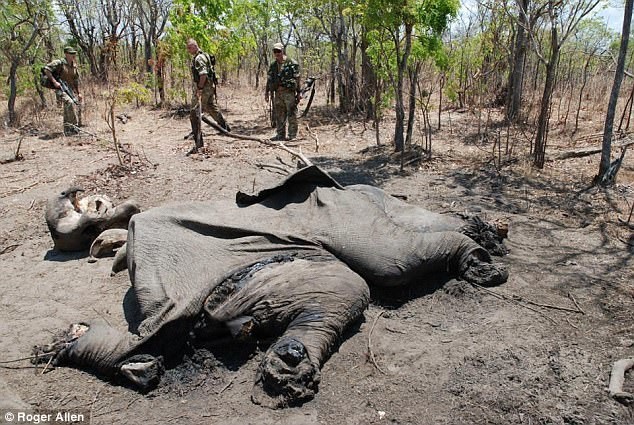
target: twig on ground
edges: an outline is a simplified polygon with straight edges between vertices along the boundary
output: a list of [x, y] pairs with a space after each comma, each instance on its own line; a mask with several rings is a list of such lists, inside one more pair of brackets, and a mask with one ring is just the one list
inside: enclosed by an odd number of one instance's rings
[[377, 323], [379, 318], [385, 313], [385, 311], [381, 311], [376, 317], [371, 328], [369, 332], [368, 339], [368, 353], [371, 360], [376, 369], [383, 374], [387, 374], [380, 367], [377, 363], [372, 348], [372, 342], [371, 340], [373, 331]]
[[539, 303], [528, 300], [520, 296], [516, 295], [512, 295], [512, 298], [518, 301], [533, 305], [539, 307], [563, 311], [575, 313], [579, 313], [584, 314], [581, 310], [577, 309], [573, 309], [565, 307], [553, 305]]
[[261, 169], [267, 169], [267, 168], [279, 171], [282, 172], [279, 174], [287, 175], [289, 174], [289, 170], [281, 166], [280, 166], [273, 164], [255, 163], [251, 164]]
[[296, 167], [291, 164], [286, 163], [280, 156], [276, 156], [277, 161], [285, 167], [289, 169], [292, 169]]
[[66, 124], [69, 126], [80, 132], [84, 133], [93, 137], [98, 140], [109, 143], [112, 143], [112, 140], [108, 140], [101, 137], [84, 129], [77, 126], [70, 124]]
[[29, 356], [27, 357], [19, 358], [10, 360], [0, 361], [0, 364], [6, 364], [19, 362], [27, 360], [31, 360], [36, 359], [40, 356]]
[[411, 164], [416, 162], [420, 162], [422, 160], [422, 156], [419, 155], [409, 160], [404, 162], [403, 165], [403, 166], [407, 166]]
[[570, 293], [568, 293], [568, 297], [572, 300], [575, 305], [580, 313], [585, 315], [585, 312], [580, 306], [577, 302], [573, 295]]
[[145, 161], [153, 167], [156, 168], [158, 164], [151, 162], [147, 156], [147, 155], [144, 150], [142, 146], [141, 149], [141, 150], [143, 154]]
[[31, 210], [34, 206], [36, 201], [34, 200], [36, 199], [33, 199], [30, 204], [28, 208], [27, 207], [27, 211]]
[[[2, 251], [0, 251], [0, 255], [2, 255], [6, 253], [11, 252], [21, 244], [12, 244], [2, 249]], [[1, 361], [0, 363], [2, 363]]]
[[319, 139], [317, 135], [313, 132], [308, 123], [306, 123], [305, 126], [308, 133], [315, 143], [315, 152], [318, 153], [319, 151]]
[[[542, 312], [536, 309], [522, 303], [519, 300], [494, 291], [474, 283], [470, 283], [471, 285], [484, 291], [498, 298], [515, 304], [530, 310], [537, 313], [541, 315], [556, 325], [558, 323], [554, 319]], [[516, 297], [521, 298], [522, 297]]]
[[386, 325], [385, 329], [390, 332], [394, 333], [403, 334], [407, 334], [407, 332], [391, 328], [387, 326]]
[[232, 385], [235, 380], [237, 376], [238, 375], [234, 375], [228, 384], [227, 384], [216, 394], [219, 395], [221, 394], [225, 391]]
[[19, 193], [21, 193], [41, 183], [42, 182], [36, 182], [32, 184], [25, 187], [11, 190], [2, 194], [0, 194], [0, 198], [1, 198]]
[[21, 136], [19, 139], [17, 147], [15, 152], [14, 157], [16, 160], [20, 159], [21, 156], [20, 151], [22, 141], [24, 138], [24, 136]]
[[570, 326], [578, 330], [579, 328], [570, 321], [569, 318], [566, 317], [566, 320]]
[[55, 356], [51, 355], [48, 361], [44, 367], [41, 373], [42, 376], [45, 372], [46, 372], [52, 361], [54, 357]]
[[285, 151], [298, 158], [308, 166], [313, 165], [312, 162], [301, 153], [287, 147], [284, 143], [280, 142], [267, 141], [267, 140], [255, 137], [241, 135], [234, 133], [228, 131], [207, 118], [208, 117], [202, 117], [204, 122], [220, 132], [225, 135], [231, 137], [242, 140], [249, 140], [254, 141], [270, 146], [279, 148]]
[[94, 312], [98, 314], [101, 318], [102, 319], [110, 326], [112, 326], [105, 316], [95, 308], [93, 307], [91, 307]]

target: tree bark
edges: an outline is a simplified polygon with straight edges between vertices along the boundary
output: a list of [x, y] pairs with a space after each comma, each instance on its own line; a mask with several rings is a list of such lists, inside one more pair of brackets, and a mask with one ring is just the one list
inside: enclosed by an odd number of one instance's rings
[[613, 127], [616, 108], [621, 85], [623, 77], [631, 24], [632, 15], [634, 0], [626, 0], [621, 37], [621, 41], [615, 74], [607, 110], [603, 133], [602, 150], [598, 173], [594, 180], [594, 184], [598, 183], [601, 178], [609, 168], [611, 160], [611, 144], [613, 133]]
[[[405, 23], [405, 34], [404, 38], [405, 42], [403, 53], [400, 57], [397, 52], [398, 69], [397, 74], [396, 101], [396, 118], [394, 139], [395, 151], [400, 152], [404, 151], [404, 118], [405, 116], [403, 92], [405, 73], [409, 56], [411, 50], [411, 46], [413, 26], [411, 23]], [[399, 38], [397, 33], [395, 40], [395, 45], [398, 53], [398, 48]]]
[[367, 53], [368, 43], [366, 33], [364, 28], [361, 40], [362, 70], [362, 77], [361, 98], [365, 100], [365, 116], [367, 121], [374, 117], [374, 106], [372, 101], [374, 88], [376, 85], [376, 76], [369, 57]]
[[526, 31], [525, 29], [528, 24], [527, 12], [530, 4], [530, 0], [519, 0], [517, 5], [523, 9], [519, 14], [513, 54], [513, 61], [512, 70], [509, 78], [506, 116], [507, 122], [516, 122], [520, 119], [521, 99], [524, 75], [526, 52], [527, 48]]
[[540, 111], [538, 119], [537, 130], [535, 141], [534, 159], [533, 164], [538, 168], [543, 168], [545, 161], [545, 155], [547, 140], [551, 101], [556, 79], [556, 72], [559, 60], [560, 50], [561, 46], [558, 37], [557, 27], [553, 25], [551, 28], [551, 54], [546, 66], [546, 78], [540, 106]]

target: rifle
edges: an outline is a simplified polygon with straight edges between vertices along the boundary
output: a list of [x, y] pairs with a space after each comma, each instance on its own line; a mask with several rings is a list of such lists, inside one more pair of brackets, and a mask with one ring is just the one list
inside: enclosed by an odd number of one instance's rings
[[78, 106], [80, 106], [79, 100], [75, 97], [74, 93], [64, 80], [58, 79], [58, 83], [60, 84], [60, 91], [68, 95], [72, 101], [72, 102]]
[[269, 112], [270, 122], [271, 128], [275, 128], [277, 127], [276, 123], [274, 105], [275, 91], [271, 91], [269, 94]]
[[309, 110], [313, 100], [315, 93], [315, 82], [319, 77], [308, 77], [304, 83], [304, 87], [300, 91], [299, 95], [300, 99], [309, 91], [311, 92], [308, 102], [301, 116], [299, 117], [305, 117]]

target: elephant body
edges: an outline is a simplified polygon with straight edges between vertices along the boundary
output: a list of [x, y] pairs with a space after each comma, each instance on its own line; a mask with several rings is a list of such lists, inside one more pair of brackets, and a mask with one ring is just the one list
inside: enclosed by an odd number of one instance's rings
[[369, 302], [369, 285], [391, 287], [409, 284], [425, 285], [431, 275], [441, 273], [464, 278], [479, 284], [489, 285], [502, 283], [508, 276], [503, 268], [492, 263], [488, 252], [469, 237], [457, 231], [463, 222], [448, 220], [431, 213], [427, 219], [419, 217], [425, 210], [416, 210], [370, 186], [341, 187], [324, 172], [314, 166], [299, 171], [277, 186], [253, 196], [238, 193], [236, 201], [203, 202], [171, 205], [152, 209], [132, 217], [128, 228], [127, 264], [136, 304], [138, 322], [130, 324], [130, 332], [117, 331], [106, 324], [93, 322], [85, 333], [68, 344], [56, 357], [55, 362], [89, 366], [108, 375], [124, 375], [143, 388], [155, 385], [162, 371], [156, 360], [167, 355], [163, 341], [168, 338], [174, 355], [186, 342], [190, 331], [212, 335], [220, 329], [240, 338], [265, 334], [280, 336], [266, 352], [258, 370], [253, 395], [253, 401], [273, 408], [298, 404], [313, 397], [318, 385], [320, 369], [345, 329], [362, 315]]

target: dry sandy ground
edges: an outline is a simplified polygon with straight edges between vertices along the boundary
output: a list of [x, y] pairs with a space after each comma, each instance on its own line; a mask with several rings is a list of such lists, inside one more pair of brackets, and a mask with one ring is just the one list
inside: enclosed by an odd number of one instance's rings
[[[308, 123], [320, 142], [314, 141], [302, 123], [303, 138], [294, 146], [344, 184], [369, 183], [439, 212], [478, 211], [488, 219], [509, 223], [509, 255], [499, 260], [509, 266], [510, 280], [491, 292], [450, 281], [440, 289], [409, 288], [396, 292], [373, 292], [373, 302], [361, 322], [344, 337], [340, 347], [323, 367], [319, 394], [304, 406], [274, 411], [251, 404], [250, 395], [255, 371], [267, 342], [213, 344], [185, 366], [169, 371], [159, 388], [145, 395], [73, 368], [33, 368], [28, 361], [9, 361], [30, 356], [32, 345], [49, 342], [53, 334], [73, 322], [97, 317], [124, 328], [122, 301], [130, 283], [125, 272], [110, 278], [111, 258], [89, 263], [84, 253], [66, 255], [55, 252], [43, 218], [47, 198], [71, 184], [80, 184], [90, 193], [104, 193], [117, 202], [134, 198], [146, 209], [171, 201], [233, 197], [236, 190], [255, 191], [280, 179], [277, 168], [257, 166], [295, 164], [289, 153], [254, 142], [223, 138], [208, 128], [206, 155], [184, 156], [192, 143], [182, 138], [190, 130], [188, 121], [166, 111], [130, 109], [131, 121], [117, 126], [118, 138], [128, 152], [126, 168], [120, 167], [97, 103], [87, 114], [90, 135], [68, 138], [59, 135], [60, 119], [49, 114], [34, 120], [20, 148], [25, 159], [0, 166], [0, 404], [33, 409], [79, 412], [94, 424], [208, 423], [213, 424], [452, 424], [483, 423], [516, 424], [634, 424], [633, 408], [618, 403], [605, 392], [613, 362], [634, 355], [634, 238], [630, 229], [618, 224], [618, 217], [627, 219], [634, 196], [633, 160], [627, 157], [619, 185], [610, 191], [584, 190], [596, 167], [597, 157], [551, 162], [539, 173], [526, 166], [521, 146], [516, 146], [518, 161], [497, 172], [491, 160], [492, 145], [476, 140], [472, 115], [451, 113], [451, 124], [434, 134], [434, 160], [398, 169], [399, 160], [388, 147], [376, 147], [373, 129], [359, 121], [345, 119], [318, 102]], [[263, 137], [274, 133], [265, 124], [263, 96], [243, 89], [224, 88], [220, 101], [235, 132]], [[18, 134], [4, 130], [0, 146], [3, 153], [16, 148]], [[634, 392], [634, 371], [627, 375], [625, 389]]]

